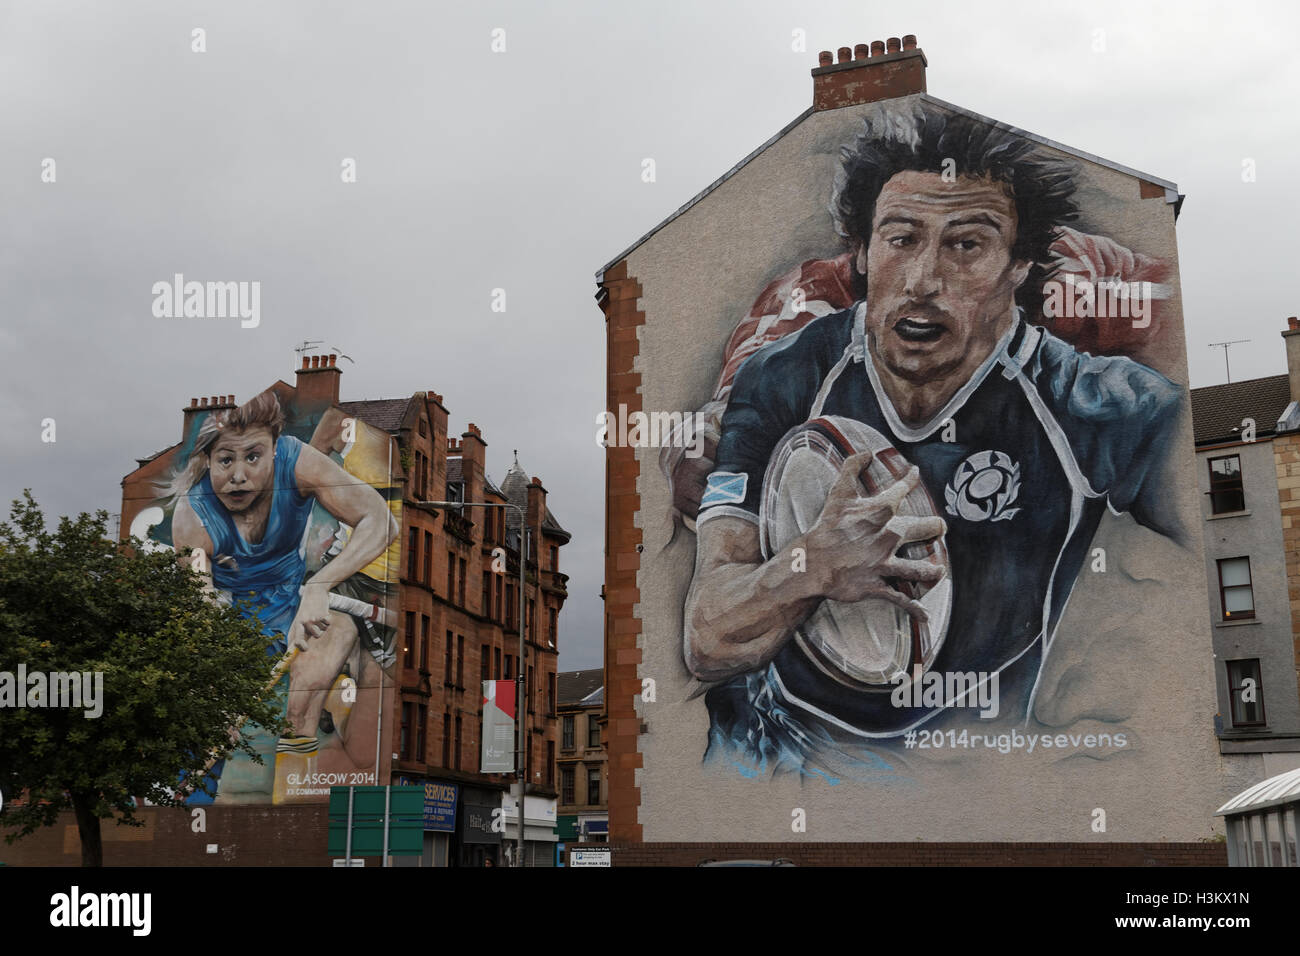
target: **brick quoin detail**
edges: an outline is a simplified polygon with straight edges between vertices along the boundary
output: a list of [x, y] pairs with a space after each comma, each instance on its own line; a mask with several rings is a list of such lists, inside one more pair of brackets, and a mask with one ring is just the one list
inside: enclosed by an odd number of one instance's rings
[[1300, 498], [1296, 497], [1297, 488], [1282, 487], [1286, 478], [1300, 478], [1300, 433], [1278, 435], [1272, 443], [1277, 471], [1279, 504], [1283, 527], [1283, 535], [1287, 582], [1293, 637], [1293, 649], [1295, 653], [1297, 686], [1300, 690]]
[[[637, 589], [642, 533], [633, 523], [641, 505], [635, 486], [641, 470], [633, 448], [609, 446], [606, 450], [605, 678], [608, 723], [609, 823], [611, 840], [638, 844], [642, 839], [642, 826], [637, 822], [640, 794], [635, 784], [635, 769], [643, 765], [637, 744], [640, 721], [633, 703], [640, 687], [639, 668], [641, 653], [636, 644], [642, 625], [632, 610], [640, 595]], [[605, 272], [601, 282], [600, 304], [607, 321], [607, 409], [616, 415], [621, 404], [630, 412], [642, 410], [639, 373], [633, 370], [639, 351], [637, 327], [645, 324], [645, 315], [636, 307], [643, 290], [639, 282], [628, 274], [625, 259]]]

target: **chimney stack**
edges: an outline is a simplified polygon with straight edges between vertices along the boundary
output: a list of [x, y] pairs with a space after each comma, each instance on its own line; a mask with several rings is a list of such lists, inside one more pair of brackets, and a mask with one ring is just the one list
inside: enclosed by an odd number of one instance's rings
[[925, 74], [926, 60], [922, 51], [917, 47], [915, 34], [907, 34], [901, 38], [892, 36], [888, 41], [876, 40], [869, 45], [859, 43], [853, 48], [839, 47], [837, 63], [829, 50], [819, 53], [819, 66], [811, 71], [814, 82], [814, 109], [820, 111], [840, 108], [926, 92]]
[[527, 499], [526, 510], [526, 518], [532, 540], [529, 557], [540, 565], [540, 558], [542, 554], [542, 532], [541, 527], [545, 517], [547, 505], [547, 491], [543, 485], [540, 478], [533, 476], [526, 488]]
[[183, 419], [181, 440], [183, 444], [189, 437], [197, 419], [202, 418], [219, 409], [234, 407], [234, 395], [221, 395], [218, 396], [191, 397], [189, 405], [183, 408]]
[[483, 440], [481, 431], [476, 424], [470, 423], [461, 437], [460, 446], [462, 461], [462, 479], [465, 484], [466, 500], [482, 501], [482, 491], [485, 481], [486, 453], [487, 443]]
[[1291, 401], [1300, 401], [1300, 318], [1293, 316], [1287, 318], [1288, 328], [1281, 333], [1285, 343], [1289, 380], [1289, 392]]
[[339, 401], [339, 387], [342, 370], [335, 366], [337, 355], [323, 356], [315, 355], [310, 357], [304, 356], [302, 368], [296, 371], [296, 388], [298, 404], [309, 407], [326, 407], [337, 405]]
[[428, 415], [432, 432], [431, 443], [432, 458], [430, 468], [433, 488], [438, 489], [438, 494], [442, 494], [446, 487], [448, 454], [455, 439], [449, 438], [448, 412], [443, 403], [443, 396], [432, 390], [424, 392], [425, 400], [425, 408]]

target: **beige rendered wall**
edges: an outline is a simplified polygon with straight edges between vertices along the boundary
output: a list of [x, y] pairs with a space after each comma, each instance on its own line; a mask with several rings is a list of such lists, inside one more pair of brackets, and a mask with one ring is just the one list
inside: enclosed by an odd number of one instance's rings
[[[1185, 409], [1177, 435], [1179, 480], [1167, 490], [1194, 537], [1183, 549], [1125, 516], [1106, 515], [1092, 545], [1106, 550], [1106, 571], [1094, 573], [1085, 563], [1047, 658], [1032, 718], [1011, 724], [1022, 733], [1125, 733], [1128, 746], [1107, 750], [911, 750], [901, 759], [901, 774], [887, 782], [861, 783], [813, 776], [757, 774], [702, 762], [710, 722], [700, 690], [683, 663], [683, 605], [693, 572], [696, 540], [690, 529], [674, 530], [669, 489], [654, 448], [638, 448], [640, 511], [636, 520], [645, 542], [638, 575], [641, 663], [638, 676], [656, 681], [655, 701], [635, 701], [642, 722], [639, 819], [645, 841], [797, 840], [926, 841], [1187, 841], [1210, 837], [1218, 826], [1213, 810], [1253, 781], [1246, 761], [1228, 766], [1218, 753], [1213, 732], [1215, 693], [1190, 416]], [[839, 146], [853, 138], [871, 105], [815, 113], [627, 256], [627, 274], [641, 283], [638, 371], [644, 410], [689, 412], [710, 400], [728, 337], [767, 283], [805, 260], [835, 256], [845, 250], [827, 211]], [[1141, 359], [1181, 386], [1188, 382], [1172, 208], [1162, 197], [1141, 199], [1138, 178], [1080, 159], [1079, 227], [1170, 264], [1173, 298], [1163, 307], [1159, 337], [1143, 347]], [[791, 824], [797, 809], [805, 811], [806, 831], [795, 832]], [[1097, 809], [1105, 812], [1105, 831], [1097, 830]]]

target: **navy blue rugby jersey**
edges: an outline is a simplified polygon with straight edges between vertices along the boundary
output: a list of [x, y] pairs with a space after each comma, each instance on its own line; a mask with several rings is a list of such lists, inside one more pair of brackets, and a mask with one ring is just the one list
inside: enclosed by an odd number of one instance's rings
[[[773, 449], [791, 428], [820, 415], [844, 416], [874, 427], [919, 469], [921, 479], [946, 521], [953, 587], [952, 610], [946, 638], [932, 666], [934, 672], [999, 672], [1000, 716], [1027, 713], [1043, 657], [1106, 506], [1164, 534], [1176, 534], [1159, 500], [1164, 493], [1158, 476], [1176, 429], [1184, 390], [1151, 369], [1124, 357], [1092, 357], [1020, 318], [974, 375], [929, 422], [912, 427], [901, 421], [867, 357], [864, 301], [854, 307], [822, 318], [753, 355], [739, 371], [723, 421], [715, 465], [702, 498], [699, 523], [725, 514], [757, 524], [764, 476]], [[939, 715], [943, 708], [894, 707], [888, 691], [860, 691], [843, 685], [821, 670], [791, 639], [766, 668], [761, 697], [839, 737], [893, 738]], [[720, 719], [735, 731], [736, 696], [755, 697], [756, 682], [743, 674], [712, 689], [706, 698], [717, 732]], [[955, 424], [955, 441], [942, 440], [948, 419]]]

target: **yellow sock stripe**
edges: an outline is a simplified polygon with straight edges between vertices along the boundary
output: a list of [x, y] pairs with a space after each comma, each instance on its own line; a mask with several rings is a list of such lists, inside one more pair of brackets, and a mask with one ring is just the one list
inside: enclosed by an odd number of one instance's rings
[[319, 750], [319, 741], [317, 737], [281, 737], [277, 744], [277, 753], [313, 754]]

